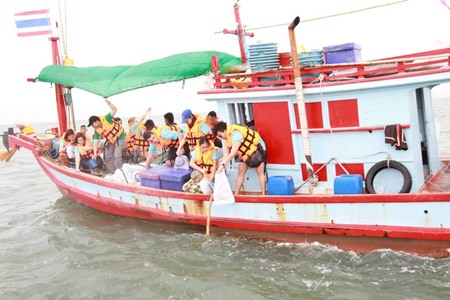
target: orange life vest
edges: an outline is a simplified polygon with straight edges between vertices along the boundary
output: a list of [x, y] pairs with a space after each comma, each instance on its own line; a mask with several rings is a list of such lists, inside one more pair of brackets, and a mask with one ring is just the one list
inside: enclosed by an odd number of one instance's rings
[[143, 138], [143, 132], [145, 132], [146, 128], [144, 124], [142, 123], [141, 122], [138, 126], [134, 135], [134, 145], [135, 149], [140, 149], [141, 152], [147, 152], [149, 147], [149, 142]]
[[256, 151], [261, 138], [259, 133], [247, 127], [239, 125], [227, 125], [227, 129], [226, 144], [228, 148], [232, 149], [232, 142], [231, 135], [234, 130], [238, 131], [242, 134], [244, 138], [241, 144], [238, 149], [237, 154], [244, 162]]
[[105, 138], [109, 143], [114, 144], [123, 132], [124, 130], [122, 126], [117, 122], [114, 119], [112, 124], [107, 121], [105, 117], [106, 116], [99, 116], [102, 126], [101, 128], [97, 128], [95, 129], [98, 134], [99, 134], [101, 138]]
[[173, 148], [178, 147], [179, 143], [179, 140], [166, 139], [161, 136], [161, 131], [164, 129], [168, 129], [172, 131], [176, 131], [178, 132], [182, 129], [177, 125], [163, 125], [151, 131], [157, 136], [159, 143], [159, 145], [163, 148]]

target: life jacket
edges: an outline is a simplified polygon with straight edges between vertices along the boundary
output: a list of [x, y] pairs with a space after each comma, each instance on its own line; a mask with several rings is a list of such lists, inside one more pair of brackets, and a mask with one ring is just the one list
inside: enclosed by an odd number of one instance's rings
[[197, 118], [195, 122], [192, 127], [188, 127], [187, 130], [186, 136], [186, 140], [189, 146], [190, 150], [193, 150], [198, 144], [200, 138], [205, 135], [200, 129], [201, 125], [204, 121], [200, 119], [200, 115], [195, 115], [196, 119]]
[[28, 125], [20, 129], [21, 133], [26, 135], [30, 135], [35, 134], [35, 130], [34, 129], [31, 125]]
[[107, 121], [105, 117], [106, 116], [99, 116], [102, 126], [101, 128], [97, 128], [95, 129], [102, 139], [106, 139], [109, 143], [114, 144], [123, 132], [124, 130], [122, 126], [117, 122], [114, 119], [112, 124]]
[[195, 148], [197, 149], [195, 160], [195, 164], [201, 168], [206, 168], [207, 170], [206, 174], [205, 175], [208, 179], [212, 180], [213, 175], [212, 172], [214, 164], [214, 159], [213, 161], [212, 157], [217, 148], [211, 143], [210, 144], [210, 148], [204, 153], [203, 154], [200, 148], [200, 147]]
[[133, 153], [135, 150], [134, 140], [135, 138], [133, 134], [132, 135], [131, 130], [129, 130], [126, 134], [126, 149], [128, 152]]
[[237, 154], [244, 162], [256, 151], [261, 138], [259, 133], [247, 127], [239, 125], [227, 125], [227, 130], [226, 143], [227, 147], [231, 149], [232, 143], [231, 135], [234, 130], [238, 131], [242, 134], [244, 138], [241, 144], [238, 149]]
[[134, 148], [136, 149], [140, 149], [141, 152], [147, 152], [149, 147], [149, 142], [143, 138], [143, 132], [145, 132], [146, 128], [144, 124], [142, 123], [140, 123], [137, 128], [133, 138], [134, 142]]
[[179, 140], [166, 139], [161, 136], [161, 130], [164, 129], [168, 129], [172, 131], [179, 131], [182, 129], [177, 125], [163, 125], [151, 131], [157, 136], [159, 143], [159, 145], [163, 148], [173, 148], [178, 147], [179, 143]]
[[[77, 147], [80, 153], [80, 158], [85, 158], [90, 159], [94, 157], [94, 153], [93, 149], [91, 149], [85, 150], [85, 146], [81, 145], [77, 145]], [[85, 152], [85, 154], [82, 154], [82, 152]]]

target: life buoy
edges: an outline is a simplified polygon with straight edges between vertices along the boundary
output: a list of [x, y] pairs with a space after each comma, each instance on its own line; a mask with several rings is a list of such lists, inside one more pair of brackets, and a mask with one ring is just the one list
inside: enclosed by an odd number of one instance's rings
[[369, 194], [376, 194], [376, 192], [373, 185], [374, 179], [377, 174], [384, 169], [389, 168], [395, 169], [401, 173], [403, 177], [403, 185], [399, 193], [409, 193], [411, 189], [412, 185], [412, 177], [408, 169], [404, 165], [397, 161], [391, 160], [385, 160], [377, 163], [371, 167], [367, 173], [366, 178], [366, 189]]

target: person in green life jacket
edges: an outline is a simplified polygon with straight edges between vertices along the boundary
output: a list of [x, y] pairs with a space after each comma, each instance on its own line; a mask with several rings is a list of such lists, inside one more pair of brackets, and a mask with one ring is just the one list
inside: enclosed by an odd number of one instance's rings
[[117, 169], [121, 168], [123, 163], [122, 158], [122, 152], [125, 142], [125, 136], [124, 130], [121, 124], [113, 119], [117, 111], [117, 108], [105, 97], [104, 99], [112, 111], [103, 116], [90, 116], [88, 127], [91, 126], [94, 128], [94, 144], [93, 148], [95, 158], [97, 155], [98, 147], [100, 139], [105, 139], [106, 141], [104, 153], [104, 159], [106, 171], [113, 174]]

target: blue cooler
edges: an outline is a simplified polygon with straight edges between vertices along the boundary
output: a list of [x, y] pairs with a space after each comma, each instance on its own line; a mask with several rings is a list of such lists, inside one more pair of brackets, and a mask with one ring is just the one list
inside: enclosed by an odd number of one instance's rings
[[337, 176], [334, 181], [334, 194], [363, 194], [363, 185], [362, 176], [358, 174], [354, 174], [352, 175], [348, 174], [344, 174], [344, 175]]
[[139, 174], [141, 181], [141, 186], [145, 186], [148, 187], [161, 189], [161, 184], [160, 175], [173, 169], [171, 168], [173, 167], [165, 165], [161, 165], [147, 169], [142, 170]]
[[192, 171], [192, 169], [191, 168], [187, 169], [175, 169], [171, 168], [170, 170], [161, 174], [160, 175], [161, 185], [161, 189], [171, 190], [178, 191], [182, 191], [182, 188], [184, 184], [185, 183], [190, 179], [190, 175]]
[[361, 46], [355, 43], [347, 43], [338, 45], [323, 47], [323, 51], [325, 55], [325, 63], [328, 64], [349, 63], [358, 62], [362, 62], [361, 50]]
[[267, 187], [269, 196], [270, 195], [293, 195], [295, 192], [293, 180], [291, 176], [272, 176], [268, 178], [268, 183]]

